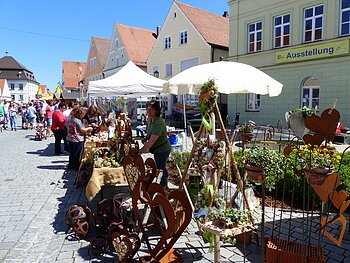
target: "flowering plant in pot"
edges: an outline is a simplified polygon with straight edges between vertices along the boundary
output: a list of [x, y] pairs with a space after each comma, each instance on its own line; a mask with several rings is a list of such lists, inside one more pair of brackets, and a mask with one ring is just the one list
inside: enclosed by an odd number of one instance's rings
[[341, 157], [340, 153], [326, 147], [321, 147], [313, 145], [307, 144], [309, 145], [303, 145], [299, 147], [292, 147], [290, 152], [287, 158], [287, 162], [290, 167], [298, 174], [302, 171], [304, 171], [307, 177], [309, 182], [313, 184], [322, 184], [328, 175], [333, 172], [338, 172], [340, 164]]
[[[265, 181], [266, 187], [270, 189], [274, 188], [275, 177], [277, 177], [283, 173], [283, 155], [274, 150], [264, 147], [260, 147], [254, 146], [243, 153], [242, 159], [244, 163], [244, 167], [250, 181], [254, 183], [261, 183]], [[259, 173], [254, 173], [254, 171], [257, 172]]]
[[255, 122], [251, 120], [249, 120], [248, 123], [244, 123], [244, 124], [239, 126], [239, 131], [243, 133], [252, 133], [254, 129], [255, 125]]
[[251, 120], [249, 120], [248, 123], [244, 123], [243, 125], [240, 125], [238, 129], [241, 134], [241, 138], [244, 143], [246, 143], [252, 139], [253, 137], [253, 133], [255, 125], [255, 122]]

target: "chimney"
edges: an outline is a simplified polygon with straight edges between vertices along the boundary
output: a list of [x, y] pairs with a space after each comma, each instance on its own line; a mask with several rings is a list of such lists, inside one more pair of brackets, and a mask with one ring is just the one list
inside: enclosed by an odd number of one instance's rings
[[228, 11], [224, 11], [223, 15], [221, 16], [225, 17], [229, 17], [229, 15]]

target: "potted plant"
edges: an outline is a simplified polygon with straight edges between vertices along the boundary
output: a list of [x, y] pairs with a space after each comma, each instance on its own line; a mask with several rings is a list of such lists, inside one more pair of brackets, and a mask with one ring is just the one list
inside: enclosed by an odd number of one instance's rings
[[282, 174], [283, 172], [282, 168], [283, 164], [283, 155], [274, 150], [269, 149], [265, 147], [260, 147], [254, 146], [243, 153], [242, 159], [244, 163], [244, 167], [247, 174], [249, 180], [254, 183], [261, 183], [265, 181], [266, 185], [270, 189], [274, 187], [274, 182], [273, 178]]
[[255, 125], [255, 122], [251, 120], [249, 120], [248, 123], [244, 123], [244, 124], [239, 126], [239, 131], [241, 135], [241, 138], [243, 143], [247, 143], [249, 141], [253, 138], [253, 133]]
[[341, 154], [340, 153], [326, 147], [321, 147], [309, 145], [303, 145], [299, 147], [293, 147], [288, 155], [287, 160], [288, 165], [298, 174], [303, 171], [310, 184], [314, 184], [319, 185], [323, 183], [329, 174], [333, 172], [338, 172], [341, 158]]

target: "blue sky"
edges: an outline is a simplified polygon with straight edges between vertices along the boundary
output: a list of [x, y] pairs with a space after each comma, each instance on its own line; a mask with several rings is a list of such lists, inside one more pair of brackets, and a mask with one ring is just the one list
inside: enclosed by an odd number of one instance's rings
[[[54, 1], [40, 0], [27, 1], [21, 0], [0, 0], [0, 57], [5, 56], [5, 51], [34, 73], [38, 82], [46, 84], [51, 91], [55, 89], [57, 82], [61, 80], [62, 61], [77, 61], [86, 62], [90, 43], [92, 36], [111, 38], [114, 24], [118, 23], [153, 30], [158, 26], [162, 26], [173, 1], [169, 0], [126, 0], [86, 1], [69, 0]], [[228, 0], [181, 0], [180, 2], [220, 15], [225, 11], [229, 11]]]

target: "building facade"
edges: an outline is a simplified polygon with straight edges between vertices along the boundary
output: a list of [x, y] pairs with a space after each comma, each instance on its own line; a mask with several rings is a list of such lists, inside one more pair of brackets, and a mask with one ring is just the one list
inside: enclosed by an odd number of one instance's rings
[[[228, 17], [214, 14], [189, 5], [174, 1], [167, 16], [152, 50], [147, 61], [147, 71], [151, 74], [167, 80], [186, 69], [198, 65], [218, 61], [227, 58], [228, 54], [229, 36], [229, 21]], [[186, 96], [185, 101], [186, 105], [196, 105], [198, 96]], [[169, 103], [172, 105], [178, 102], [183, 103], [181, 97], [177, 99], [174, 95]], [[226, 105], [226, 95], [221, 95], [220, 105]], [[222, 109], [224, 117], [227, 107], [223, 106]]]
[[350, 0], [321, 0], [317, 1], [305, 0], [258, 0], [230, 0], [229, 4], [230, 8], [230, 39], [229, 60], [249, 64], [260, 69], [285, 85], [280, 96], [271, 98], [266, 95], [262, 96], [254, 94], [235, 94], [229, 95], [229, 116], [235, 116], [239, 111], [240, 115], [240, 122], [254, 120], [259, 124], [269, 124], [276, 125], [280, 119], [286, 127], [285, 112], [304, 106], [311, 108], [316, 108], [321, 112], [326, 109], [332, 107], [335, 101], [341, 116], [341, 124], [350, 126], [350, 113], [347, 108], [350, 100], [350, 59], [349, 55], [350, 17]]
[[91, 40], [88, 57], [87, 60], [85, 70], [83, 73], [84, 75], [84, 86], [88, 88], [89, 81], [93, 81], [103, 79], [105, 78], [104, 71], [108, 55], [108, 51], [110, 46], [110, 39], [93, 36]]
[[13, 101], [18, 103], [27, 102], [36, 99], [36, 94], [38, 90], [39, 83], [37, 82], [33, 72], [29, 70], [21, 64], [11, 56], [5, 56], [0, 59], [0, 79], [6, 79], [11, 96]]
[[131, 60], [133, 63], [145, 71], [147, 70], [147, 66], [146, 62], [148, 57], [157, 37], [156, 32], [151, 30], [124, 25], [115, 23], [112, 36], [105, 68], [104, 71], [105, 76], [108, 77], [116, 73], [125, 65]]
[[60, 86], [60, 90], [61, 88], [63, 92], [62, 97], [65, 99], [81, 99], [86, 97], [86, 94], [84, 97], [84, 91], [83, 78], [85, 70], [86, 64], [85, 62], [67, 61], [63, 61], [62, 64], [62, 80]]

